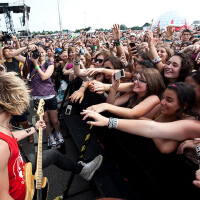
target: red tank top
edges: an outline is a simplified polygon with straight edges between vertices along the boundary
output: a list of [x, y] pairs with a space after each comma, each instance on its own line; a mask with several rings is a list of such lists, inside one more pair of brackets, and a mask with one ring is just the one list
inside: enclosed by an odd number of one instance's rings
[[5, 133], [0, 132], [0, 138], [8, 143], [10, 150], [10, 157], [8, 163], [9, 182], [9, 193], [12, 198], [16, 200], [24, 200], [25, 196], [25, 188], [24, 171], [24, 167], [25, 163], [22, 158], [19, 152], [19, 149], [17, 143], [17, 139], [16, 139], [4, 134]]

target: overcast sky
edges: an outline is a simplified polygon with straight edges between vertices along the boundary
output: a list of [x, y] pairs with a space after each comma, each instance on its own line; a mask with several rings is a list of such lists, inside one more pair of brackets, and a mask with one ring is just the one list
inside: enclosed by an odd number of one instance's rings
[[[60, 16], [61, 16], [62, 24], [63, 29], [67, 29], [72, 30], [84, 28], [90, 26], [94, 29], [97, 28], [103, 28], [110, 29], [114, 23], [125, 24], [127, 27], [140, 26], [144, 25], [144, 23], [149, 22], [149, 24], [152, 18], [155, 22], [159, 16], [168, 11], [174, 11], [185, 12], [192, 22], [200, 19], [200, 13], [198, 9], [200, 5], [199, 1], [195, 0], [191, 1], [191, 7], [190, 5], [190, 1], [176, 0], [160, 1], [162, 0], [145, 0], [141, 1], [125, 0], [120, 1], [108, 0], [59, 0]], [[51, 31], [60, 30], [59, 22], [58, 5], [58, 0], [25, 0], [25, 4], [31, 7], [30, 14], [29, 25], [30, 31], [43, 31], [41, 30]], [[23, 14], [13, 14], [14, 27], [17, 29], [21, 27], [19, 18]], [[2, 14], [0, 15], [1, 23], [1, 29], [5, 31], [5, 22], [4, 15]], [[6, 3], [4, 2], [12, 3], [16, 2], [16, 5], [24, 2], [22, 1], [16, 1], [10, 0], [4, 1], [0, 0], [1, 3]]]

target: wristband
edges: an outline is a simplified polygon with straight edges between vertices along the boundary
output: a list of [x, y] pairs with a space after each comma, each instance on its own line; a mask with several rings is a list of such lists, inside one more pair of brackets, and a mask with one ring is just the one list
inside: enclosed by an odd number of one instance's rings
[[1, 47], [3, 47], [3, 44], [0, 44]]
[[36, 70], [40, 68], [39, 64], [38, 66], [35, 67]]
[[36, 132], [40, 132], [39, 131], [36, 127], [36, 126], [31, 124], [31, 125], [29, 126], [34, 128]]
[[165, 42], [171, 42], [171, 40], [165, 39]]
[[120, 43], [120, 39], [115, 39], [117, 40], [114, 40], [115, 45], [116, 44]]
[[82, 87], [87, 88], [83, 85], [79, 86]]
[[110, 89], [112, 86], [112, 84], [110, 84]]
[[39, 131], [34, 124], [33, 127], [36, 131], [36, 132], [40, 132]]
[[155, 64], [157, 64], [162, 61], [160, 57], [159, 56], [155, 59], [151, 61]]
[[80, 65], [80, 60], [76, 61], [78, 60], [74, 60], [73, 64], [76, 65]]
[[200, 164], [200, 146], [198, 146], [194, 149], [196, 149], [196, 151], [198, 158], [198, 164]]
[[118, 124], [118, 120], [119, 119], [110, 117], [109, 120], [108, 128], [110, 129], [113, 128], [117, 128]]
[[120, 43], [116, 43], [118, 44], [115, 44], [115, 46], [120, 46]]

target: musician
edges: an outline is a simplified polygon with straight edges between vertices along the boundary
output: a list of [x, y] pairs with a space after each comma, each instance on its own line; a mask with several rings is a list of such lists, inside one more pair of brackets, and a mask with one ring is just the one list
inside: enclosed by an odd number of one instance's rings
[[[28, 108], [30, 99], [28, 89], [23, 80], [16, 76], [16, 72], [6, 72], [0, 75], [0, 154], [0, 200], [9, 200], [13, 199], [18, 200], [24, 200], [25, 196], [25, 190], [24, 167], [25, 163], [21, 156], [18, 148], [17, 141], [31, 135], [38, 130], [40, 124], [42, 129], [46, 128], [44, 121], [38, 121], [34, 126], [30, 128], [17, 131], [13, 131], [9, 123], [11, 115], [20, 115]], [[75, 163], [64, 155], [62, 154], [54, 148], [49, 150], [43, 151], [43, 159], [42, 163], [43, 167], [47, 167], [51, 164], [54, 164], [60, 168], [67, 171], [71, 171], [82, 176], [84, 179], [89, 180], [91, 179], [94, 173], [100, 166], [102, 162], [102, 155], [97, 156], [94, 160], [87, 164], [82, 162], [78, 163]], [[33, 175], [35, 171], [35, 166], [36, 154], [26, 155], [32, 163], [33, 167]]]

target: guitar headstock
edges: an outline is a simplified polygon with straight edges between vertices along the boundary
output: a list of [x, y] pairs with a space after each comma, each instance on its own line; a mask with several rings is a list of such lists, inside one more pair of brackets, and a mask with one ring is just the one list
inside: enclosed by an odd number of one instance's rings
[[38, 100], [36, 100], [35, 106], [35, 110], [37, 110], [37, 114], [40, 119], [44, 114], [44, 110], [43, 105], [44, 107], [45, 101], [42, 99]]

